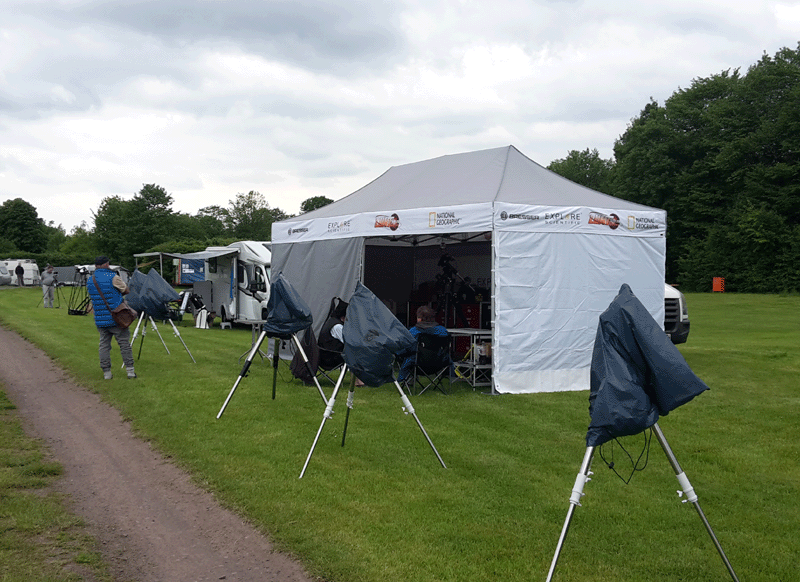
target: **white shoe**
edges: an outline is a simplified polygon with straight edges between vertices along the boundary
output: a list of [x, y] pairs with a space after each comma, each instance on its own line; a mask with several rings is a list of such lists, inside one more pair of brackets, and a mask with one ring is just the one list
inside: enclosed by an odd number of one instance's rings
[[104, 371], [103, 375], [105, 380], [111, 380], [113, 377], [113, 375], [111, 371], [109, 369], [108, 371]]

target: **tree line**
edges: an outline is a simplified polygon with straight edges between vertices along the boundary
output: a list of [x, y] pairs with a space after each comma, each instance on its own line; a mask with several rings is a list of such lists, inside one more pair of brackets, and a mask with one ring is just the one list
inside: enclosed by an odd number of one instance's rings
[[[98, 255], [106, 255], [115, 263], [132, 270], [136, 264], [134, 254], [159, 251], [184, 253], [202, 250], [209, 246], [224, 246], [238, 240], [270, 241], [272, 223], [293, 216], [278, 208], [272, 208], [258, 191], [239, 193], [226, 207], [216, 206], [203, 207], [194, 215], [173, 211], [173, 197], [162, 187], [155, 184], [146, 184], [130, 199], [114, 196], [104, 198], [93, 215], [93, 227], [84, 222], [67, 235], [63, 227], [45, 223], [34, 206], [20, 198], [4, 202], [0, 208], [0, 256], [7, 258], [32, 258], [42, 267], [48, 263], [57, 266], [91, 264]], [[318, 196], [304, 200], [300, 212], [307, 212], [333, 202], [328, 197]]]
[[678, 283], [683, 290], [710, 291], [713, 277], [726, 277], [726, 290], [757, 293], [794, 292], [800, 290], [800, 42], [797, 49], [782, 48], [773, 56], [765, 55], [744, 73], [729, 70], [694, 80], [688, 88], [675, 91], [662, 105], [651, 99], [614, 144], [614, 160], [602, 160], [596, 150], [570, 151], [567, 157], [552, 162], [547, 168], [576, 182], [614, 196], [668, 211], [666, 275], [668, 281]]

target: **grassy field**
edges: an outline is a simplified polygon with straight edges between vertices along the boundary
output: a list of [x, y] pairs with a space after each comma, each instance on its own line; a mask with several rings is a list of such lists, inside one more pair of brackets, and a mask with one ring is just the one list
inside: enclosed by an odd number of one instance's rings
[[[8, 289], [0, 292], [0, 321], [43, 348], [80, 383], [99, 393], [130, 419], [136, 431], [193, 474], [196, 481], [270, 535], [280, 548], [300, 558], [311, 572], [333, 582], [544, 580], [566, 514], [570, 492], [583, 455], [588, 417], [588, 392], [489, 397], [457, 383], [449, 396], [429, 392], [413, 399], [416, 412], [449, 468], [442, 469], [411, 417], [404, 415], [394, 387], [357, 389], [344, 449], [341, 443], [346, 398], [339, 397], [334, 417], [328, 422], [303, 480], [297, 479], [322, 417], [323, 406], [317, 391], [292, 380], [286, 364], [280, 365], [276, 400], [271, 400], [272, 364], [257, 358], [219, 421], [215, 417], [242, 367], [237, 358], [250, 347], [250, 329], [198, 330], [185, 323], [180, 333], [197, 361], [194, 365], [169, 326], [158, 326], [172, 354], [168, 355], [155, 334], [148, 333], [133, 383], [117, 373], [111, 382], [102, 381], [97, 358], [97, 336], [91, 317], [69, 316], [65, 310], [36, 309], [37, 289]], [[800, 554], [800, 452], [797, 414], [800, 409], [800, 297], [717, 294], [688, 295], [692, 327], [688, 343], [680, 348], [692, 368], [712, 389], [659, 421], [706, 514], [741, 581], [796, 581]], [[574, 519], [554, 580], [574, 582], [730, 580], [696, 512], [675, 495], [679, 485], [660, 448], [653, 440], [647, 466], [626, 485], [595, 456], [594, 475]], [[627, 469], [620, 446], [602, 451], [622, 473]], [[625, 439], [624, 446], [637, 457], [644, 443], [642, 436]], [[114, 366], [121, 365], [118, 351], [113, 352]]]

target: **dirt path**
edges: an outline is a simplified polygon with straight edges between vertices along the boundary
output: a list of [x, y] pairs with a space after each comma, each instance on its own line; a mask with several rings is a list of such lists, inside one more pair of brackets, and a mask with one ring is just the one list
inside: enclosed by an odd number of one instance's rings
[[90, 532], [97, 540], [117, 582], [184, 582], [224, 580], [228, 582], [306, 582], [312, 580], [297, 563], [273, 551], [268, 540], [241, 519], [218, 505], [213, 496], [197, 488], [186, 475], [132, 433], [117, 411], [100, 400], [99, 396], [73, 383], [43, 352], [14, 333], [0, 326], [0, 376], [9, 398], [17, 407], [25, 429], [30, 435], [44, 440], [55, 458], [64, 466], [65, 474], [57, 486], [70, 497], [70, 509], [88, 523]]

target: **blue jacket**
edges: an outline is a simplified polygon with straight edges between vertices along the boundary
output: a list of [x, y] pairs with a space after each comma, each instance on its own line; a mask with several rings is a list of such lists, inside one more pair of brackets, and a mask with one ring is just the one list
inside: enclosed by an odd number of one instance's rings
[[96, 326], [100, 328], [111, 327], [116, 325], [109, 311], [94, 284], [94, 277], [102, 291], [110, 309], [112, 310], [121, 304], [124, 298], [121, 292], [113, 286], [112, 279], [117, 275], [109, 269], [100, 268], [95, 270], [93, 277], [90, 276], [87, 281], [87, 291], [92, 301], [95, 321]]

